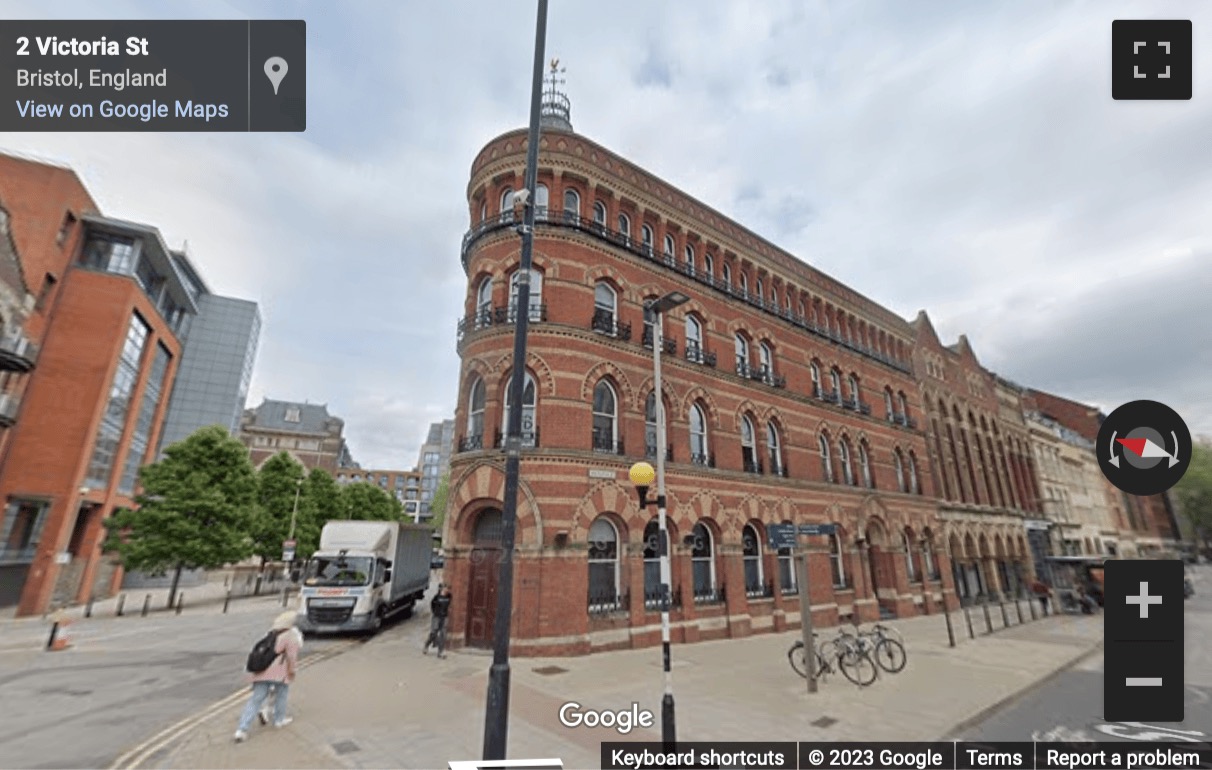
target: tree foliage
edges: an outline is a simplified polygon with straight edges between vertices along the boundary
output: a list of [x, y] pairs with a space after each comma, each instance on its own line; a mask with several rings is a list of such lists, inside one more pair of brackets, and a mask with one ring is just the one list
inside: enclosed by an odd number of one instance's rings
[[341, 489], [331, 475], [322, 469], [313, 469], [308, 475], [304, 483], [300, 505], [297, 533], [297, 554], [300, 559], [308, 558], [318, 547], [320, 532], [327, 521], [345, 516], [341, 507]]
[[168, 447], [163, 460], [142, 468], [139, 476], [143, 492], [137, 499], [138, 509], [118, 511], [105, 522], [108, 532], [103, 551], [116, 554], [125, 569], [153, 572], [183, 567], [211, 569], [248, 558], [253, 548], [248, 536], [256, 498], [256, 477], [245, 447], [220, 426], [202, 428], [184, 440]]
[[1204, 441], [1194, 443], [1189, 468], [1173, 490], [1182, 513], [1192, 524], [1197, 536], [1207, 545], [1212, 539], [1212, 442]]
[[307, 470], [286, 452], [281, 452], [267, 459], [257, 474], [257, 506], [251, 531], [254, 555], [261, 557], [263, 561], [275, 561], [281, 558], [283, 543], [288, 537], [297, 494], [301, 506], [302, 489], [300, 485]]
[[432, 498], [430, 509], [432, 514], [431, 525], [440, 536], [443, 531], [445, 519], [448, 512], [450, 475], [448, 470], [441, 478]]
[[357, 520], [403, 520], [403, 506], [400, 501], [377, 486], [366, 482], [355, 482], [344, 486], [340, 490], [339, 506], [343, 515], [332, 517]]

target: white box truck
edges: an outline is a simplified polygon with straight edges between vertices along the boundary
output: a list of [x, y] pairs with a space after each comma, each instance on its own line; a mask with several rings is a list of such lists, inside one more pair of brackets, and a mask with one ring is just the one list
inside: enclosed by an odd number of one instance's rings
[[376, 632], [390, 616], [410, 611], [416, 602], [422, 599], [429, 585], [432, 532], [428, 526], [388, 521], [338, 521], [329, 521], [322, 529], [319, 548], [308, 560], [303, 577], [297, 625], [303, 633], [358, 631]]

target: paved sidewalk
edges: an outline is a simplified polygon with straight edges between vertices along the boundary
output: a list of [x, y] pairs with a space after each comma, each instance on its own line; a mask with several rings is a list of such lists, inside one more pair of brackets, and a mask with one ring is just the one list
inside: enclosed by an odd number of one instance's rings
[[[883, 676], [868, 688], [857, 688], [838, 675], [822, 683], [816, 695], [807, 694], [805, 681], [791, 672], [786, 653], [799, 631], [673, 647], [677, 727], [679, 740], [927, 740], [941, 737], [1088, 655], [1102, 643], [1102, 617], [1062, 616], [1030, 621], [1004, 629], [998, 608], [993, 608], [995, 633], [985, 636], [983, 613], [972, 613], [977, 638], [969, 640], [962, 613], [953, 614], [958, 647], [949, 648], [942, 614], [889, 623], [904, 634], [909, 660], [903, 673]], [[427, 617], [417, 617], [405, 628], [307, 670], [290, 692], [294, 724], [282, 730], [257, 729], [247, 743], [233, 744], [231, 735], [242, 699], [217, 710], [148, 755], [147, 768], [315, 768], [446, 767], [448, 761], [480, 758], [489, 656], [469, 651], [453, 652], [444, 661], [419, 654]], [[515, 758], [561, 757], [566, 767], [598, 767], [602, 740], [659, 740], [662, 677], [659, 647], [570, 658], [513, 658], [508, 756]], [[558, 709], [569, 700], [597, 710], [628, 710], [634, 700], [657, 716], [653, 729], [636, 729], [624, 737], [609, 729], [567, 728], [558, 723]]]

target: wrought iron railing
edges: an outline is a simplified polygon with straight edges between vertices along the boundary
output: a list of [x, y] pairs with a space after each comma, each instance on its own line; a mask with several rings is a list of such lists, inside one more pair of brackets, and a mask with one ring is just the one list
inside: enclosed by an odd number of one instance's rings
[[690, 462], [695, 465], [712, 468], [716, 468], [715, 453], [707, 454], [692, 454], [690, 456]]
[[685, 356], [686, 360], [712, 367], [716, 367], [717, 359], [715, 352], [706, 351], [702, 346], [700, 342], [695, 340], [687, 340], [685, 347]]
[[753, 458], [743, 458], [743, 470], [748, 473], [759, 474], [763, 473], [763, 467], [761, 461]]
[[785, 584], [781, 585], [781, 592], [783, 596], [792, 595], [798, 595], [799, 592], [798, 585], [793, 583], [789, 585]]
[[596, 452], [608, 453], [621, 455], [625, 454], [624, 441], [622, 437], [616, 437], [604, 431], [600, 431], [594, 430], [592, 437], [592, 449]]
[[[477, 331], [503, 325], [510, 325], [516, 323], [516, 303], [505, 306], [487, 307], [480, 308], [459, 321], [457, 325], [457, 345], [462, 345], [467, 335]], [[529, 322], [545, 322], [547, 318], [547, 303], [530, 303]]]
[[[700, 283], [747, 302], [800, 328], [827, 339], [906, 374], [911, 371], [907, 365], [866, 347], [857, 341], [844, 339], [836, 330], [829, 332], [801, 315], [778, 309], [759, 297], [721, 280], [704, 271], [688, 269], [687, 265], [657, 254], [651, 244], [642, 244], [639, 240], [595, 222], [591, 218], [562, 212], [557, 216], [549, 209], [549, 217], [537, 223], [541, 226], [574, 229], [614, 244], [642, 258], [657, 262]], [[487, 218], [473, 227], [464, 235], [461, 252], [461, 260], [466, 273], [468, 269], [472, 248], [478, 240], [494, 232], [516, 229], [517, 223], [511, 210], [499, 215]]]
[[[662, 336], [662, 348], [664, 353], [671, 355], [676, 355], [677, 347], [676, 340], [672, 338]], [[651, 349], [653, 342], [653, 326], [645, 325], [642, 335], [642, 345], [647, 348]]]
[[484, 448], [484, 438], [482, 434], [467, 436], [460, 437], [458, 444], [458, 452], [464, 452], [480, 450]]
[[619, 321], [615, 313], [606, 309], [596, 308], [591, 320], [591, 329], [596, 332], [625, 341], [631, 340], [631, 324]]
[[[645, 609], [651, 611], [660, 611], [662, 608], [662, 602], [663, 598], [660, 586], [645, 587], [644, 598]], [[683, 608], [681, 586], [679, 585], [672, 590], [670, 597], [670, 609], [674, 610]]]
[[[537, 427], [532, 431], [523, 430], [521, 434], [521, 443], [523, 448], [537, 448], [539, 445], [539, 430]], [[496, 429], [494, 437], [494, 448], [502, 448], [504, 445], [504, 434], [500, 429]]]
[[[657, 454], [656, 445], [651, 443], [648, 443], [645, 448], [645, 458], [655, 458]], [[667, 447], [665, 460], [670, 462], [674, 461], [674, 454], [673, 445], [671, 444]]]
[[700, 605], [721, 604], [726, 602], [726, 593], [725, 586], [721, 586], [708, 588], [696, 588], [694, 592], [694, 600], [695, 604]]
[[609, 591], [601, 594], [589, 593], [587, 603], [588, 615], [593, 616], [600, 616], [627, 611], [629, 607], [629, 596], [628, 592]]
[[774, 594], [774, 588], [773, 581], [768, 581], [765, 583], [746, 583], [746, 596], [751, 599], [756, 598], [772, 598]]

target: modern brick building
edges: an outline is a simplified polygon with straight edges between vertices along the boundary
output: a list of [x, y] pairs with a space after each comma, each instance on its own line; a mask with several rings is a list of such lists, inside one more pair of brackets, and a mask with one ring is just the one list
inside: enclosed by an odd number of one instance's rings
[[[797, 624], [799, 601], [789, 553], [770, 550], [766, 529], [773, 523], [834, 523], [839, 534], [810, 539], [809, 590], [816, 624], [936, 611], [941, 601], [955, 602], [947, 544], [952, 532], [978, 536], [976, 527], [940, 528], [937, 483], [922, 396], [912, 371], [920, 329], [623, 158], [570, 130], [566, 102], [549, 93], [540, 156], [529, 341], [522, 405], [524, 414], [512, 640], [519, 654], [563, 654], [658, 643], [655, 511], [640, 510], [626, 471], [636, 460], [667, 453], [676, 641], [743, 636]], [[499, 562], [506, 388], [510, 374], [520, 247], [512, 196], [523, 184], [527, 134], [514, 130], [491, 141], [475, 158], [467, 191], [471, 224], [461, 250], [469, 288], [458, 344], [462, 360], [446, 547], [446, 575], [462, 592], [450, 627], [455, 644], [491, 645]], [[650, 324], [644, 304], [674, 289], [692, 298], [665, 318], [663, 391], [669, 446], [656, 447]], [[1026, 558], [1009, 528], [1022, 522], [1009, 515], [998, 522], [1007, 562]]]
[[422, 473], [417, 470], [370, 470], [354, 469], [338, 471], [335, 476], [336, 483], [343, 485], [351, 483], [362, 482], [376, 485], [385, 492], [398, 500], [404, 505], [406, 514], [413, 517], [415, 522], [426, 520], [432, 516], [422, 506]]
[[0, 199], [26, 284], [35, 297], [23, 330], [39, 351], [0, 462], [0, 493], [5, 505], [0, 528], [0, 600], [19, 603], [18, 614], [38, 614], [52, 605], [110, 593], [121, 578], [112, 563], [100, 556], [104, 520], [118, 508], [134, 506], [138, 467], [152, 459], [189, 318], [197, 311], [196, 297], [174, 266], [172, 253], [156, 228], [100, 216], [95, 203], [71, 169], [0, 154]]
[[258, 468], [268, 459], [284, 450], [308, 469], [321, 468], [335, 475], [339, 469], [358, 469], [358, 465], [353, 459], [343, 436], [344, 421], [328, 412], [326, 405], [264, 399], [260, 406], [245, 410], [240, 425], [239, 438], [249, 449], [252, 462]]

